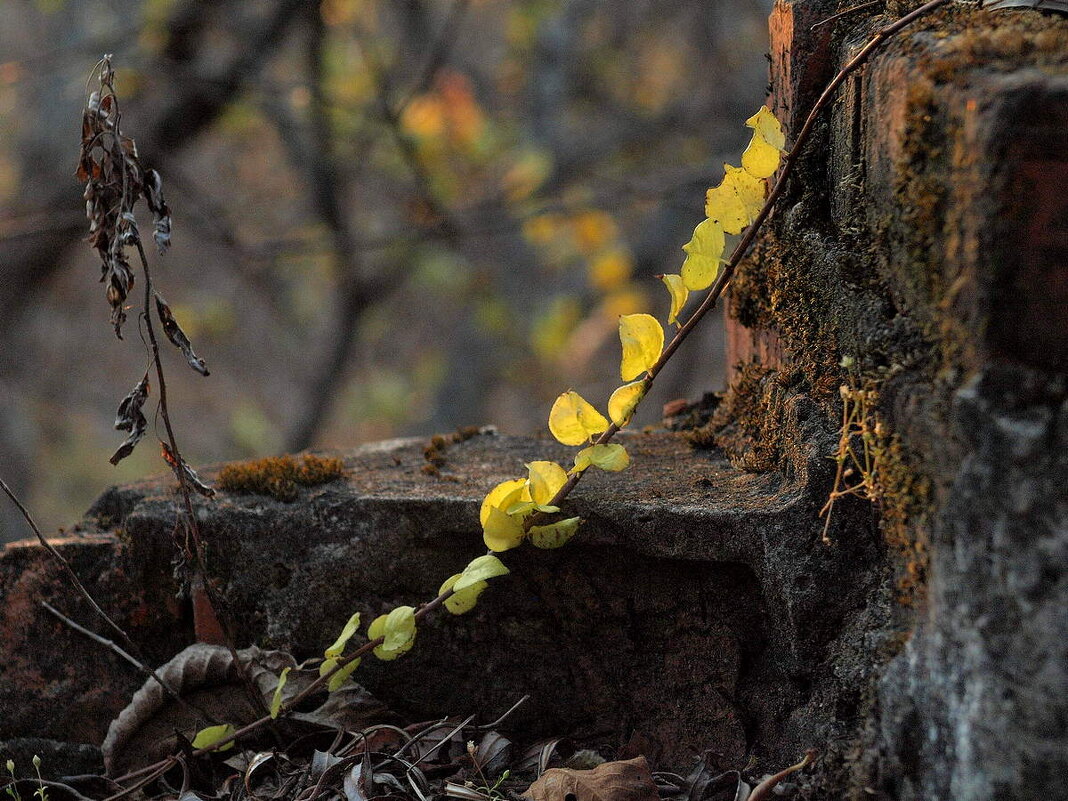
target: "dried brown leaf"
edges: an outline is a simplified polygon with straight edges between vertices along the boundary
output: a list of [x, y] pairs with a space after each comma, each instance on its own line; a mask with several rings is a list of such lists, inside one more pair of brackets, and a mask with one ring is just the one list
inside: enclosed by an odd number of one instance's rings
[[147, 420], [143, 414], [142, 409], [150, 390], [147, 371], [144, 376], [127, 396], [121, 401], [117, 411], [114, 427], [118, 430], [129, 431], [129, 435], [111, 457], [110, 461], [114, 466], [120, 461], [130, 455], [147, 430]]
[[203, 376], [208, 376], [209, 372], [203, 359], [197, 357], [188, 338], [175, 319], [169, 306], [157, 292], [155, 298], [157, 313], [165, 334], [170, 341], [183, 352], [190, 366]]
[[630, 760], [609, 762], [587, 771], [556, 768], [548, 770], [522, 794], [533, 801], [660, 801], [645, 757], [640, 756]]
[[179, 481], [184, 477], [185, 482], [201, 495], [210, 498], [215, 496], [215, 489], [201, 480], [196, 471], [174, 453], [166, 442], [160, 440], [161, 454], [163, 458], [172, 469]]

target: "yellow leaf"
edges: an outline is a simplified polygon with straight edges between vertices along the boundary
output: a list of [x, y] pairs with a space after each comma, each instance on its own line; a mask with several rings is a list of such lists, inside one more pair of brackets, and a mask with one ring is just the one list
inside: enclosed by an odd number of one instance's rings
[[635, 409], [644, 397], [647, 390], [647, 385], [644, 379], [623, 385], [615, 390], [609, 399], [608, 408], [610, 417], [617, 426], [623, 427], [629, 423]]
[[579, 452], [575, 458], [575, 470], [582, 471], [592, 465], [604, 470], [615, 472], [625, 469], [629, 464], [629, 455], [623, 446], [615, 443], [590, 446]]
[[[546, 310], [537, 314], [531, 324], [530, 342], [535, 352], [542, 361], [549, 362], [564, 355], [571, 335], [582, 318], [583, 314], [580, 304], [573, 296], [556, 296]], [[509, 321], [507, 330], [511, 330], [512, 325]]]
[[705, 289], [712, 284], [719, 270], [725, 245], [724, 231], [720, 223], [707, 218], [695, 228], [690, 241], [682, 248], [687, 255], [680, 272], [683, 283], [688, 290], [697, 291]]
[[483, 501], [480, 510], [480, 522], [485, 528], [492, 507], [506, 512], [512, 506], [525, 500], [530, 500], [528, 489], [528, 483], [526, 479], [516, 479], [500, 483], [492, 490], [487, 495]]
[[483, 525], [484, 542], [491, 551], [500, 552], [516, 547], [521, 543], [525, 535], [522, 519], [506, 514], [495, 506], [490, 508], [486, 521]]
[[476, 558], [468, 565], [453, 586], [454, 591], [461, 591], [481, 581], [508, 574], [510, 570], [495, 556], [488, 554]]
[[273, 695], [270, 710], [270, 717], [276, 720], [280, 712], [283, 699], [283, 690], [286, 684], [291, 667], [285, 667], [281, 673]]
[[374, 640], [383, 637], [383, 643], [374, 648], [374, 653], [380, 660], [389, 661], [395, 659], [407, 652], [412, 647], [416, 633], [414, 613], [414, 608], [410, 606], [399, 606], [386, 615], [379, 616], [368, 628], [368, 638]]
[[709, 189], [706, 196], [706, 216], [720, 224], [726, 233], [737, 234], [752, 221], [762, 208], [766, 189], [766, 182], [749, 174], [743, 169], [724, 164], [725, 177], [719, 186]]
[[[474, 608], [481, 593], [489, 585], [484, 579], [459, 591], [455, 591], [443, 602], [446, 610], [455, 615], [461, 615]], [[447, 579], [441, 586], [438, 593], [440, 595], [452, 589], [456, 582], [463, 574], [457, 574]]]
[[625, 284], [630, 278], [633, 270], [633, 266], [629, 254], [624, 250], [616, 248], [601, 253], [591, 261], [588, 269], [589, 283], [593, 288], [603, 291], [615, 289]]
[[643, 291], [632, 284], [612, 291], [608, 293], [596, 311], [597, 315], [609, 320], [617, 319], [621, 315], [638, 312], [648, 306], [648, 301], [646, 295]]
[[757, 129], [742, 156], [742, 167], [751, 175], [758, 178], [766, 178], [770, 176], [778, 169], [780, 162], [780, 151], [766, 141]]
[[755, 115], [746, 120], [746, 126], [751, 128], [763, 138], [765, 142], [779, 151], [783, 151], [785, 147], [785, 135], [779, 122], [767, 106], [762, 106]]
[[616, 224], [611, 216], [603, 211], [595, 210], [589, 210], [574, 216], [572, 223], [576, 245], [581, 252], [589, 254], [605, 247], [617, 234]]
[[355, 613], [350, 618], [335, 642], [325, 650], [324, 657], [328, 659], [340, 657], [347, 643], [358, 629], [360, 621], [360, 613]]
[[329, 692], [335, 692], [342, 687], [361, 662], [360, 658], [354, 659], [332, 675], [328, 681], [327, 687]]
[[665, 285], [670, 295], [671, 303], [668, 319], [669, 324], [673, 323], [677, 323], [679, 314], [682, 310], [687, 302], [689, 291], [685, 284], [681, 275], [669, 274], [661, 275], [661, 279]]
[[[622, 346], [621, 376], [624, 381], [629, 381], [649, 370], [661, 355], [664, 342], [664, 334], [661, 324], [649, 314], [632, 314], [619, 317], [619, 333]], [[580, 441], [566, 444], [581, 444]]]
[[550, 524], [539, 526], [533, 526], [530, 531], [532, 544], [539, 548], [546, 549], [558, 548], [564, 545], [574, 536], [581, 522], [581, 518], [573, 517]]
[[554, 437], [563, 444], [573, 446], [582, 444], [592, 436], [599, 434], [608, 428], [609, 423], [597, 410], [576, 392], [569, 390], [560, 395], [554, 403], [549, 416], [549, 428]]
[[527, 465], [529, 473], [529, 487], [531, 498], [534, 504], [541, 506], [548, 505], [567, 481], [567, 474], [563, 467], [551, 461], [534, 461]]
[[[221, 724], [203, 728], [193, 737], [192, 746], [195, 749], [202, 749], [207, 748], [233, 735], [236, 731], [233, 725], [227, 724]], [[232, 741], [216, 750], [223, 751], [228, 750], [234, 747], [234, 742]]]

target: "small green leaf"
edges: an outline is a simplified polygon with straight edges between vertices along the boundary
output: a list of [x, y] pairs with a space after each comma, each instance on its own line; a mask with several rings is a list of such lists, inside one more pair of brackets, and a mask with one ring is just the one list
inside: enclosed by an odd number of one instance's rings
[[[229, 724], [219, 724], [202, 729], [193, 737], [192, 746], [195, 749], [205, 749], [210, 747], [217, 743], [230, 737], [236, 732], [235, 727]], [[225, 751], [234, 747], [234, 742], [232, 741], [216, 750], [221, 751]]]
[[324, 651], [325, 658], [329, 659], [336, 658], [341, 656], [347, 643], [358, 630], [360, 622], [360, 613], [353, 614], [345, 625], [342, 631], [334, 643]]
[[328, 688], [329, 692], [334, 692], [341, 688], [360, 664], [362, 660], [359, 658], [354, 659], [332, 675], [328, 681]]
[[374, 640], [383, 637], [383, 643], [374, 648], [374, 653], [380, 660], [389, 661], [395, 659], [407, 652], [413, 646], [416, 630], [414, 608], [410, 606], [400, 606], [385, 615], [380, 616], [373, 621], [369, 627], [368, 634], [369, 639]]
[[576, 534], [582, 518], [574, 517], [549, 524], [540, 526], [533, 526], [530, 530], [530, 536], [532, 544], [539, 548], [546, 549], [558, 548], [564, 545]]
[[455, 593], [463, 590], [481, 581], [485, 581], [495, 577], [508, 574], [509, 570], [500, 559], [490, 553], [476, 558], [466, 567], [460, 577], [453, 586]]
[[[446, 610], [455, 615], [462, 615], [475, 607], [478, 598], [488, 585], [487, 581], [480, 581], [458, 592], [454, 591], [444, 602]], [[463, 574], [456, 574], [445, 581], [439, 590], [440, 595], [452, 589], [456, 582]]]
[[286, 684], [291, 667], [285, 667], [281, 672], [272, 700], [270, 708], [270, 717], [276, 720], [280, 712], [283, 699], [283, 690]]

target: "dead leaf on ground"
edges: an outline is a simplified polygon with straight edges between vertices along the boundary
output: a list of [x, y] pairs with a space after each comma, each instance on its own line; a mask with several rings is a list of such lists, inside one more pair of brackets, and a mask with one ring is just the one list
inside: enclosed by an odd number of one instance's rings
[[523, 796], [534, 801], [660, 801], [647, 761], [643, 756], [625, 761], [608, 762], [586, 771], [558, 768], [549, 769], [527, 789]]

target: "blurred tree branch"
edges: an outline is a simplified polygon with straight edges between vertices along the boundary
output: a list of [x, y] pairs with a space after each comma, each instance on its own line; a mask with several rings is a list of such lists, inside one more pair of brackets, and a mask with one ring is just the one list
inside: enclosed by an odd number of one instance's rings
[[[248, 44], [223, 67], [211, 71], [196, 61], [203, 49], [198, 45], [211, 27], [204, 20], [212, 5], [198, 0], [186, 0], [174, 14], [168, 26], [168, 44], [152, 71], [162, 75], [177, 71], [181, 76], [163, 106], [139, 111], [151, 115], [140, 126], [145, 133], [139, 138], [139, 151], [145, 164], [160, 165], [176, 150], [189, 144], [196, 135], [211, 124], [277, 49], [298, 11], [308, 0], [277, 0], [262, 22], [247, 33]], [[0, 239], [0, 283], [13, 290], [0, 295], [0, 339], [6, 336], [31, 297], [46, 286], [51, 276], [63, 265], [64, 250], [82, 236], [84, 221], [80, 219], [82, 202], [70, 174], [73, 161], [65, 151], [37, 164], [28, 174], [37, 176], [38, 191], [33, 193], [39, 213], [49, 214], [57, 223], [50, 228], [37, 228]]]

